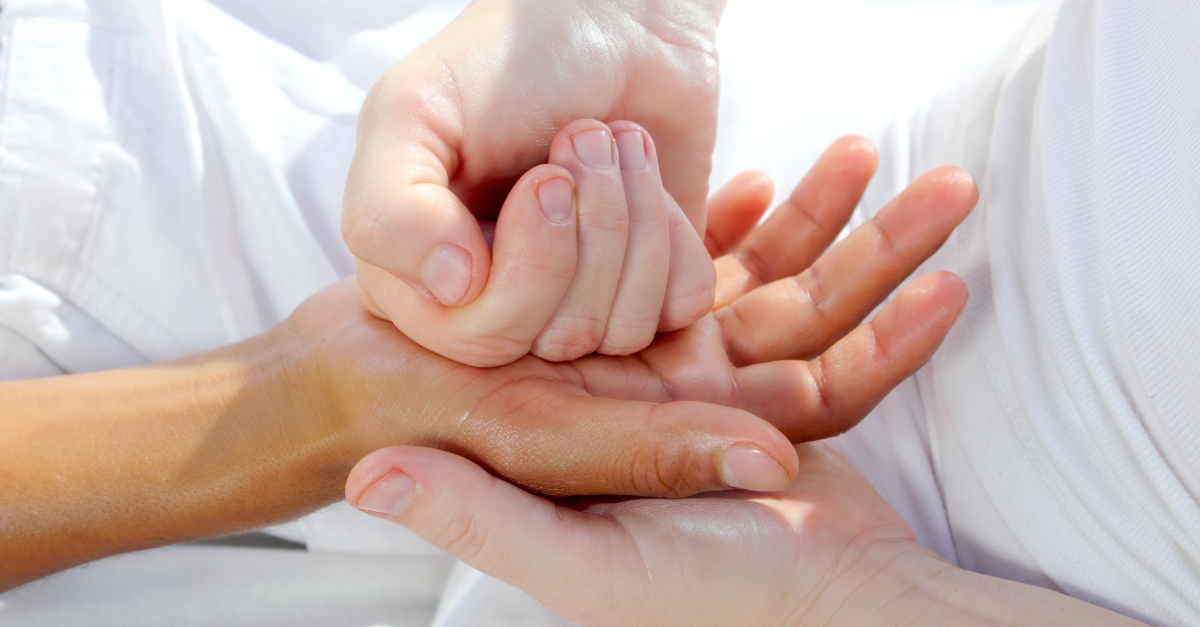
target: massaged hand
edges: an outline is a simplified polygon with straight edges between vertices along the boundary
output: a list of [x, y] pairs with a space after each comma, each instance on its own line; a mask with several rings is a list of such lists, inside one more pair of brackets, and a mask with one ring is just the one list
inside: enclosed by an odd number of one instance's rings
[[[918, 179], [872, 220], [822, 255], [849, 217], [876, 166], [877, 154], [865, 139], [849, 137], [834, 144], [776, 213], [738, 245], [765, 209], [769, 193], [754, 176], [742, 178], [713, 199], [710, 244], [726, 254], [717, 265], [726, 276], [722, 307], [684, 330], [661, 335], [641, 353], [626, 357], [590, 356], [562, 365], [528, 356], [501, 368], [479, 370], [444, 359], [360, 316], [317, 316], [301, 307], [294, 324], [308, 338], [338, 338], [343, 355], [333, 362], [352, 374], [353, 389], [378, 390], [379, 394], [354, 396], [355, 414], [378, 415], [381, 426], [390, 429], [396, 415], [423, 416], [408, 426], [406, 440], [465, 451], [497, 473], [536, 490], [558, 495], [599, 493], [683, 495], [726, 486], [763, 490], [782, 489], [796, 471], [791, 442], [827, 437], [851, 428], [885, 395], [930, 357], [966, 302], [965, 288], [959, 278], [943, 273], [921, 277], [906, 288], [868, 324], [854, 328], [941, 244], [975, 204], [976, 190], [970, 177], [958, 169], [939, 169]], [[383, 381], [405, 382], [419, 393], [427, 379], [432, 392], [410, 394]]]
[[[365, 314], [329, 316], [301, 308], [294, 323], [304, 337], [331, 337], [342, 356], [332, 361], [354, 375], [355, 390], [380, 390], [377, 395], [335, 394], [355, 402], [354, 415], [376, 415], [381, 429], [395, 429], [393, 415], [422, 415], [423, 420], [404, 425], [407, 441], [463, 451], [492, 470], [533, 489], [554, 494], [629, 493], [681, 495], [726, 486], [767, 490], [782, 488], [795, 471], [791, 441], [824, 437], [846, 430], [931, 355], [961, 309], [966, 297], [960, 280], [944, 273], [926, 276], [907, 286], [869, 325], [854, 327], [927, 257], [935, 251], [976, 202], [974, 183], [961, 170], [943, 169], [921, 177], [869, 222], [831, 250], [824, 252], [845, 223], [873, 173], [878, 156], [862, 138], [846, 138], [835, 143], [768, 222], [745, 238], [770, 200], [770, 192], [757, 177], [741, 177], [712, 199], [709, 243], [720, 258], [722, 307], [685, 330], [663, 335], [635, 357], [590, 356], [568, 364], [553, 364], [528, 356], [508, 366], [480, 371], [426, 352]], [[424, 381], [431, 372], [436, 390], [449, 386], [455, 393], [407, 395], [382, 381]], [[411, 412], [400, 398], [415, 397], [423, 411]]]
[[[573, 120], [637, 121], [654, 137], [664, 186], [698, 233], [704, 233], [707, 180], [716, 131], [717, 77], [714, 36], [724, 0], [643, 0], [623, 3], [609, 0], [477, 0], [440, 33], [387, 72], [371, 90], [360, 116], [358, 145], [347, 183], [343, 220], [344, 238], [359, 262], [361, 288], [369, 307], [423, 345], [465, 363], [487, 366], [510, 362], [528, 349], [497, 332], [494, 319], [485, 289], [498, 272], [477, 218], [495, 219], [507, 195], [510, 208], [537, 207], [535, 185], [520, 177], [559, 150], [550, 148], [555, 135]], [[646, 232], [660, 227], [639, 225], [634, 205], [628, 208], [628, 228], [623, 226], [621, 198], [593, 194], [609, 206], [588, 207], [580, 197], [578, 272], [595, 273], [600, 259], [610, 263], [624, 259], [643, 269], [651, 256], [670, 256], [669, 277], [662, 329], [682, 328], [694, 317], [694, 301], [705, 301], [703, 291], [689, 288], [687, 273], [696, 271], [698, 259], [679, 246], [682, 230], [672, 229], [671, 247], [646, 245]], [[580, 335], [584, 339], [547, 337], [533, 348], [536, 355], [565, 360], [598, 348], [604, 353], [625, 354], [646, 338], [641, 322], [623, 337], [604, 337], [600, 313], [565, 311], [561, 321], [580, 313], [583, 330], [571, 331], [566, 323], [549, 335]], [[565, 163], [583, 193], [582, 172], [598, 184], [613, 172], [572, 156], [579, 169]], [[573, 287], [569, 306], [577, 309], [579, 291]], [[671, 211], [673, 227], [683, 221]]]
[[549, 163], [528, 170], [511, 190], [494, 227], [492, 262], [486, 286], [475, 301], [459, 307], [443, 307], [382, 269], [364, 264], [358, 270], [364, 304], [377, 316], [394, 321], [397, 327], [421, 346], [465, 364], [483, 367], [506, 365], [529, 352], [548, 361], [569, 361], [591, 353], [628, 356], [648, 347], [657, 332], [675, 331], [690, 325], [712, 309], [715, 275], [712, 260], [696, 231], [661, 182], [656, 147], [646, 130], [626, 120], [606, 124], [593, 120], [577, 120], [564, 127], [551, 144]]

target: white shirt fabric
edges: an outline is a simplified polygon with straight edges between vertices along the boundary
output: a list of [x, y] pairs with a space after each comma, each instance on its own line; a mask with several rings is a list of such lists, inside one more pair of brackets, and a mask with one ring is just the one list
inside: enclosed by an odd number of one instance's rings
[[[884, 164], [855, 220], [866, 219], [918, 172], [947, 162], [964, 166], [982, 182], [978, 210], [925, 269], [949, 269], [965, 276], [973, 297], [963, 320], [930, 365], [837, 444], [910, 522], [922, 543], [967, 568], [1061, 590], [1156, 624], [1198, 624], [1197, 413], [1197, 334], [1188, 323], [1200, 300], [1188, 273], [1197, 249], [1198, 10], [1186, 0], [1079, 0], [1048, 4], [1030, 21], [1031, 3], [893, 3], [733, 0], [722, 25], [723, 109], [713, 183], [747, 167], [766, 170], [786, 192], [833, 136], [880, 127], [904, 108], [921, 108], [879, 136]], [[116, 367], [183, 355], [247, 337], [270, 327], [312, 292], [353, 270], [336, 227], [357, 108], [377, 74], [457, 14], [463, 1], [183, 0], [8, 0], [0, 18], [0, 378], [22, 378]], [[307, 545], [309, 552], [205, 546], [172, 547], [106, 560], [0, 595], [0, 623], [7, 625], [427, 625], [449, 561], [412, 536], [342, 505], [275, 531]], [[529, 597], [475, 572], [455, 574], [435, 621], [445, 626], [563, 625]], [[931, 94], [963, 60], [992, 58], [986, 70], [963, 74], [929, 104]]]
[[[76, 372], [170, 358], [245, 339], [275, 324], [315, 291], [354, 270], [338, 229], [342, 191], [353, 146], [357, 113], [367, 88], [389, 66], [447, 21], [466, 2], [445, 2], [418, 12], [427, 2], [363, 2], [369, 21], [345, 3], [171, 0], [9, 0], [0, 15], [4, 61], [4, 106], [0, 116], [0, 325], [4, 329], [5, 378], [51, 371]], [[250, 20], [271, 12], [299, 22], [279, 41], [224, 12], [223, 7]], [[27, 353], [32, 345], [46, 358], [16, 362], [9, 353]], [[107, 360], [94, 342], [126, 348]], [[80, 312], [99, 326], [70, 327]]]
[[[860, 430], [843, 439], [841, 447], [925, 534], [926, 542], [968, 569], [1053, 588], [1156, 625], [1200, 625], [1200, 359], [1200, 335], [1192, 324], [1200, 294], [1190, 270], [1200, 259], [1200, 69], [1200, 5], [1182, 0], [1066, 0], [1047, 4], [992, 67], [942, 93], [928, 111], [892, 129], [884, 150], [894, 180], [946, 162], [964, 166], [981, 181], [981, 205], [925, 269], [949, 269], [966, 278], [972, 297], [963, 318], [934, 359]], [[896, 190], [879, 185], [866, 203], [868, 214]], [[914, 459], [910, 442], [926, 442], [927, 459]], [[945, 521], [929, 516], [937, 499], [944, 507]]]

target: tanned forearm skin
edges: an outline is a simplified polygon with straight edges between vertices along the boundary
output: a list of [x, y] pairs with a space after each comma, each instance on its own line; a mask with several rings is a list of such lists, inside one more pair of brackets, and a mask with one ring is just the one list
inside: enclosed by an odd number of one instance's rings
[[306, 380], [288, 343], [264, 336], [183, 360], [133, 369], [0, 384], [0, 416], [4, 435], [0, 443], [0, 591], [56, 571], [108, 555], [251, 529], [293, 517], [339, 499], [349, 467], [367, 450], [356, 450], [332, 412], [322, 412], [301, 382]]

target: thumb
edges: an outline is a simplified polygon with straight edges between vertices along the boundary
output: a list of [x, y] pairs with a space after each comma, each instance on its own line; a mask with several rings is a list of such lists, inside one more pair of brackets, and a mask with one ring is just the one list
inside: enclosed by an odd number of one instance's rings
[[629, 540], [613, 520], [566, 509], [496, 478], [468, 460], [440, 450], [415, 447], [396, 447], [373, 452], [356, 465], [346, 483], [347, 502], [363, 512], [404, 526], [438, 548], [482, 572], [520, 588], [541, 601], [564, 599], [594, 591], [600, 583], [594, 573], [596, 546], [616, 546]]
[[559, 304], [574, 276], [577, 258], [577, 223], [573, 179], [564, 168], [545, 164], [532, 168], [516, 183], [506, 199], [495, 228], [493, 262], [482, 293], [471, 303], [450, 309], [421, 296], [419, 291], [393, 279], [382, 269], [360, 263], [359, 276], [375, 307], [405, 335], [427, 349], [459, 362], [476, 367], [493, 367], [508, 364], [525, 355]]
[[463, 140], [461, 108], [453, 97], [454, 83], [428, 80], [436, 75], [423, 55], [417, 55], [389, 71], [371, 90], [360, 113], [357, 144], [346, 184], [341, 225], [343, 237], [351, 253], [359, 260], [395, 276], [426, 299], [451, 308], [471, 302], [480, 294], [487, 280], [491, 258], [486, 240], [473, 214], [450, 188], [450, 181], [458, 167]]

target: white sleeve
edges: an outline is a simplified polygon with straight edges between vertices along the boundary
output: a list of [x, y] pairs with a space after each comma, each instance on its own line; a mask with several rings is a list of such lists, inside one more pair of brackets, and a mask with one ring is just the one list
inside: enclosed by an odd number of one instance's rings
[[47, 377], [63, 374], [61, 370], [33, 345], [3, 326], [0, 326], [0, 381], [11, 381]]
[[[961, 319], [930, 363], [914, 379], [933, 477], [941, 494], [958, 564], [973, 571], [1051, 588], [1152, 624], [1200, 624], [1200, 421], [1199, 334], [1194, 331], [1194, 312], [1200, 309], [1200, 284], [1192, 279], [1198, 259], [1200, 176], [1200, 5], [1188, 0], [1063, 0], [1048, 2], [992, 68], [944, 92], [889, 152], [908, 176], [939, 165], [959, 165], [976, 177], [981, 193], [979, 205], [921, 271], [950, 270], [966, 280], [971, 297]], [[916, 489], [928, 474], [923, 469], [901, 483]], [[875, 430], [887, 455], [887, 435], [869, 420], [861, 428]], [[872, 479], [885, 494], [897, 482]], [[900, 509], [907, 494], [886, 494]]]
[[19, 274], [0, 275], [0, 330], [4, 331], [3, 341], [13, 349], [0, 352], [0, 379], [18, 379], [66, 373], [82, 373], [141, 365], [148, 360], [87, 314], [52, 291]]

